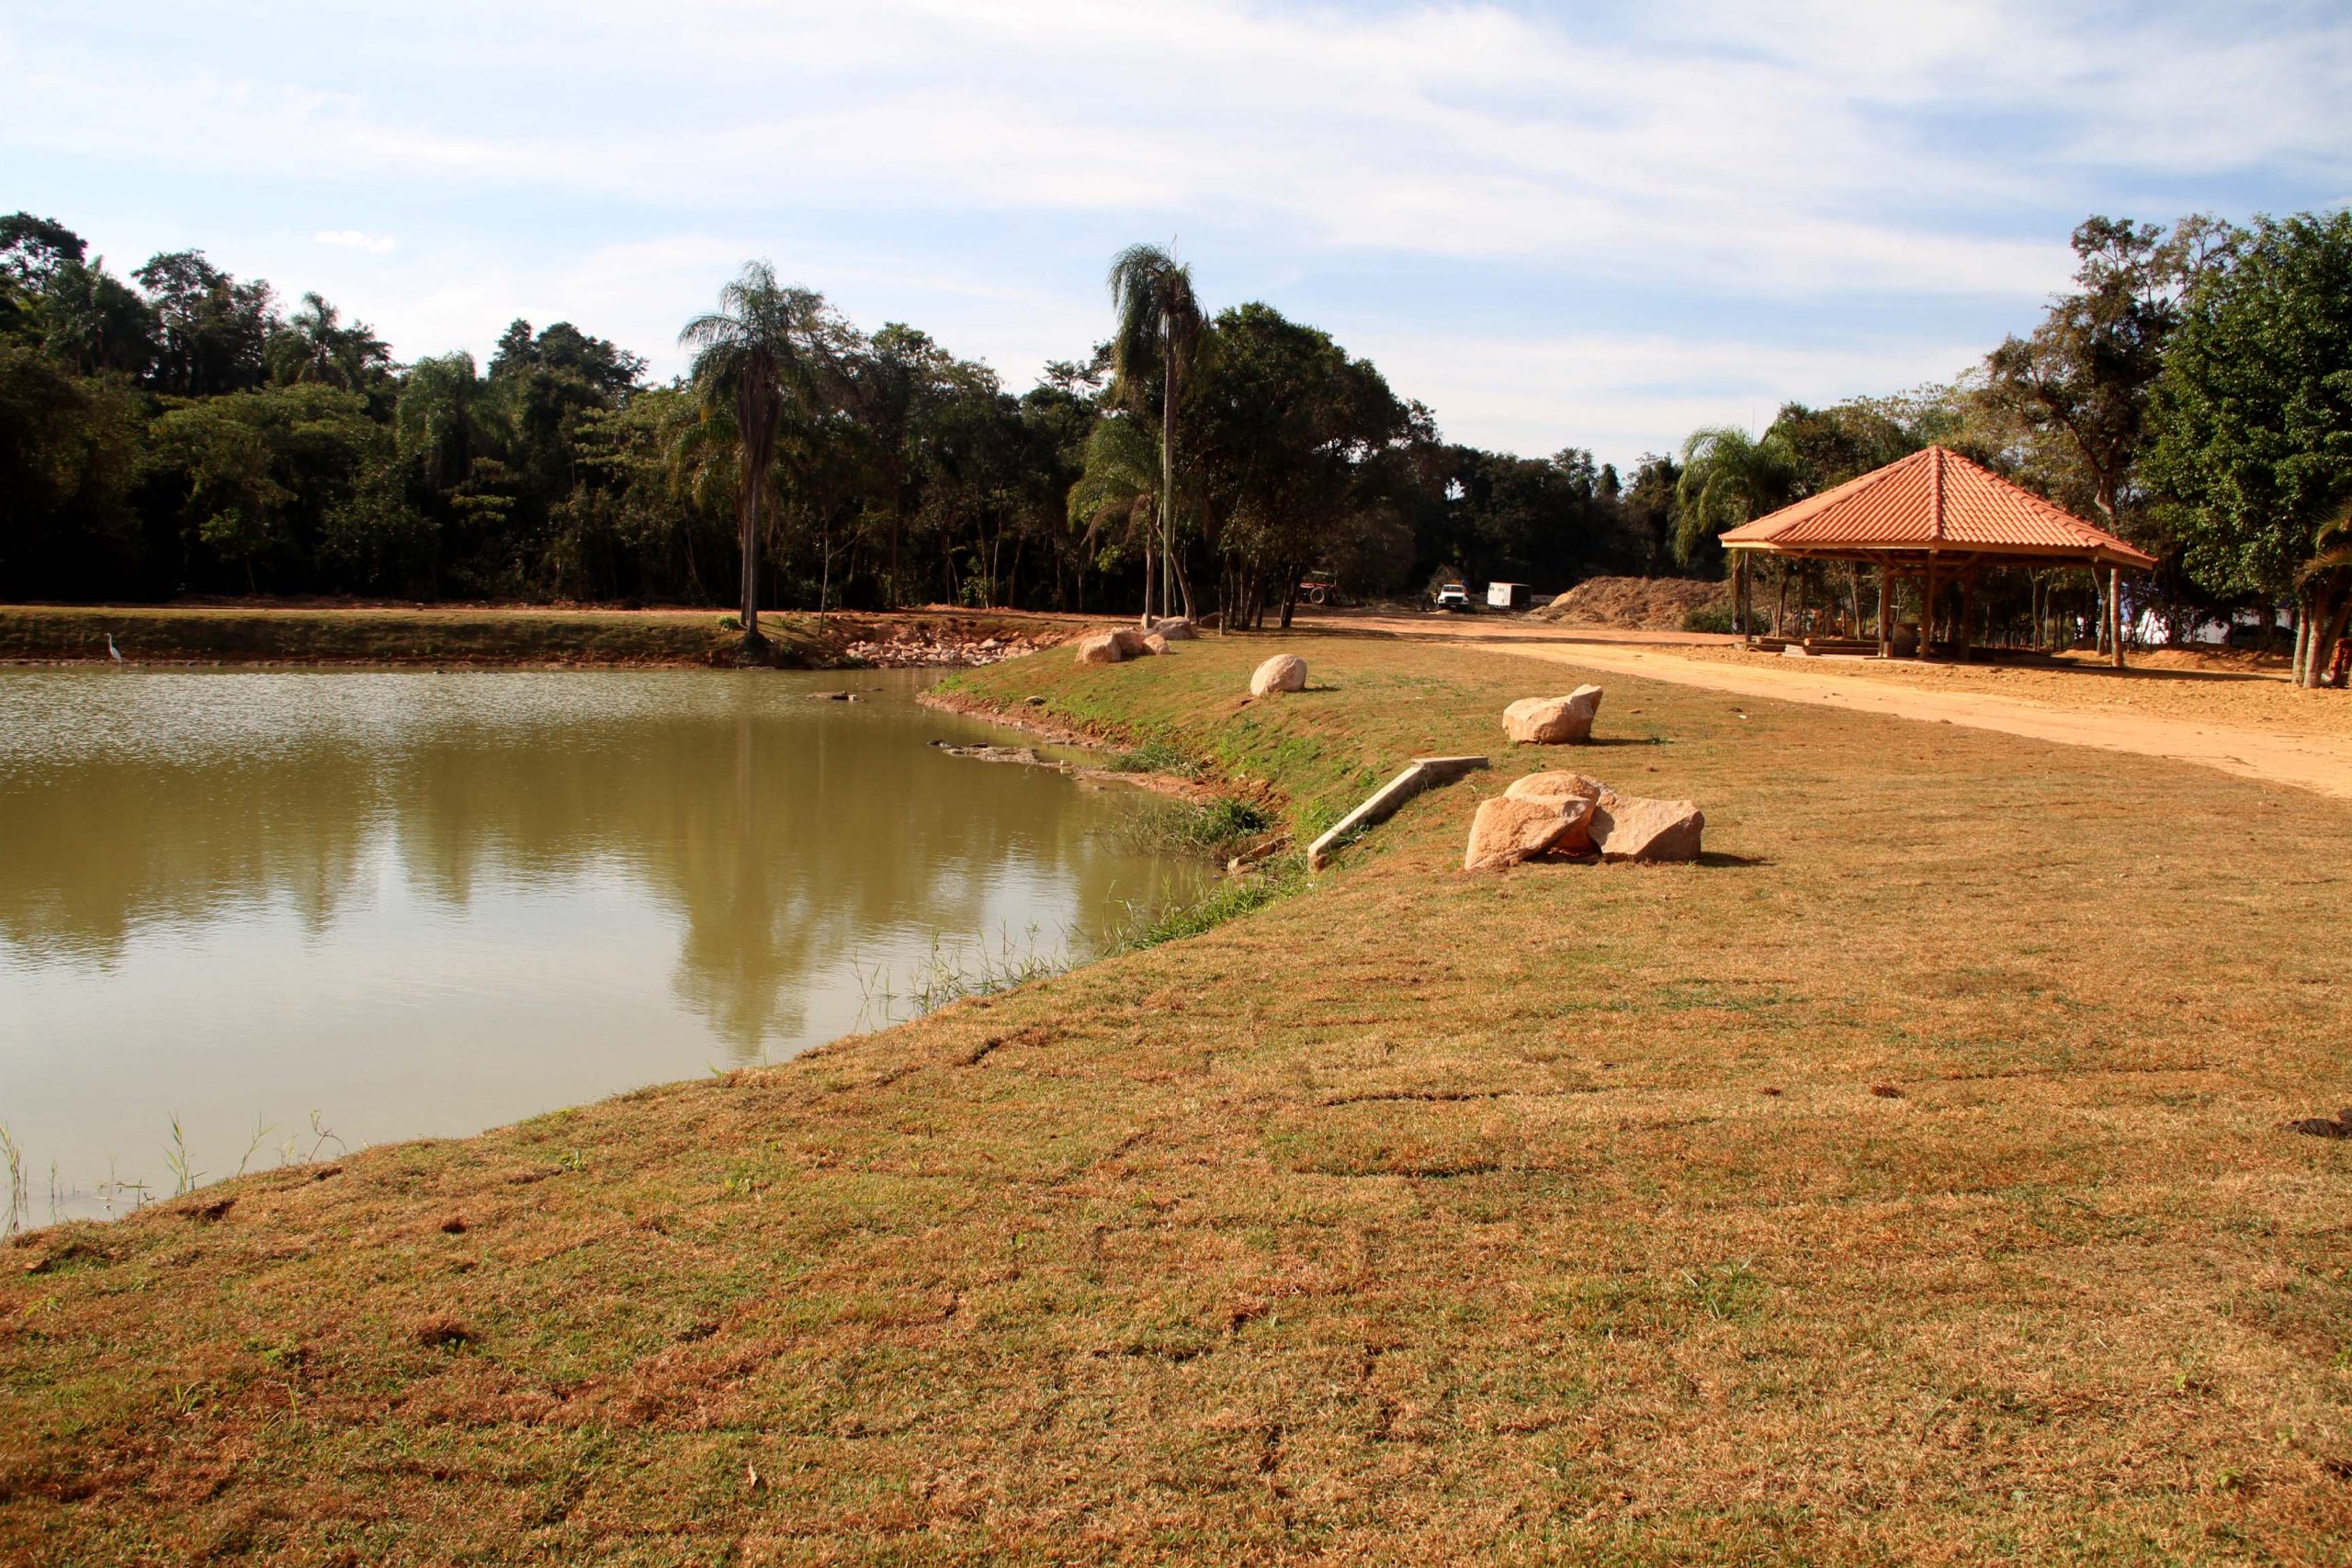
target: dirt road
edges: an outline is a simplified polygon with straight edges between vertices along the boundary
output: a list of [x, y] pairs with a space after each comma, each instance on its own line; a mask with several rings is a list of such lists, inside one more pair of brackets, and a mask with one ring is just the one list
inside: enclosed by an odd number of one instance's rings
[[1363, 615], [1347, 617], [1344, 627], [1419, 639], [1441, 639], [1601, 672], [1617, 672], [1754, 697], [1825, 705], [1852, 711], [1984, 728], [2039, 739], [2165, 758], [2352, 800], [2352, 737], [2237, 727], [1978, 692], [1930, 691], [1837, 671], [1839, 660], [1754, 659], [1738, 662], [1678, 654], [1675, 649], [1733, 645], [1736, 638], [1699, 634], [1578, 628], [1498, 618]]

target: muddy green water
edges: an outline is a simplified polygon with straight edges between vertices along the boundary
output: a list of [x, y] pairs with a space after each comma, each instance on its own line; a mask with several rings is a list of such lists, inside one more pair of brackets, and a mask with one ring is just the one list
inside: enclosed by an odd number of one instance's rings
[[[1006, 739], [1002, 732], [920, 708], [916, 672], [807, 676], [769, 672], [162, 672], [105, 670], [0, 671], [0, 1122], [18, 1149], [27, 1222], [114, 1211], [175, 1188], [173, 1122], [204, 1179], [396, 1137], [461, 1134], [647, 1083], [771, 1059], [913, 1012], [921, 987], [938, 974], [1082, 953], [1132, 912], [1193, 893], [1202, 868], [1135, 852], [1119, 831], [1150, 799], [1030, 768], [949, 757], [927, 742]], [[810, 694], [847, 684], [865, 700], [839, 705]]]

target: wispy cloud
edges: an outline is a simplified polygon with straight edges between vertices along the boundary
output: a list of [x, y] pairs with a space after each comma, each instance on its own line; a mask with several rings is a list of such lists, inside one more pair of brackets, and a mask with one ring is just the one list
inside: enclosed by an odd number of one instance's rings
[[[1956, 368], [1933, 355], [2023, 324], [2070, 269], [2065, 231], [2092, 209], [2151, 218], [2322, 203], [2352, 186], [2352, 13], [2305, 5], [2064, 8], [2015, 0], [1810, 0], [1765, 9], [1722, 0], [1654, 8], [1419, 2], [1356, 10], [1246, 0], [865, 0], [859, 5], [678, 0], [655, 11], [626, 0], [417, 0], [400, 13], [339, 12], [304, 51], [256, 54], [221, 41], [267, 23], [267, 6], [127, 5], [107, 23], [62, 0], [32, 0], [0, 46], [18, 102], [0, 137], [19, 167], [53, 162], [136, 193], [218, 180], [255, 230], [299, 233], [321, 190], [358, 192], [400, 226], [401, 267], [351, 301], [394, 334], [443, 333], [481, 348], [515, 310], [571, 314], [663, 360], [671, 331], [745, 254], [762, 254], [874, 318], [912, 318], [1018, 378], [1099, 332], [1101, 260], [1125, 238], [1182, 233], [1212, 299], [1295, 278], [1277, 305], [1346, 331], [1464, 436], [1544, 447], [1607, 437], [1662, 446], [1705, 391], [1614, 382], [1589, 401], [1476, 372], [1446, 374], [1447, 400], [1408, 378], [1405, 342], [1491, 343], [1497, 315], [1520, 314], [1545, 343], [1641, 343], [1645, 354], [1749, 344], [1762, 366], [1815, 364], [1865, 310], [1880, 335], [1847, 363], [1902, 383]], [[316, 240], [382, 255], [390, 237], [335, 229]], [[171, 235], [231, 254], [230, 234]]]

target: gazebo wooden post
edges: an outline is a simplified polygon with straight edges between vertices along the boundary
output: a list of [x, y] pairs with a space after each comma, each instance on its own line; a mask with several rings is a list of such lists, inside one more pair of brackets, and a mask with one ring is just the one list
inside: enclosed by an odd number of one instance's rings
[[1891, 659], [1893, 650], [1891, 587], [1892, 583], [1892, 563], [1882, 559], [1879, 588], [1878, 626], [1879, 657], [1883, 660]]
[[2108, 570], [2109, 626], [2112, 667], [2119, 670], [2125, 668], [2123, 647], [2121, 639], [2122, 623], [2120, 592], [2120, 569], [2111, 565]]
[[1734, 608], [1736, 629], [1747, 640], [1753, 641], [1753, 631], [1749, 609], [1749, 552], [1742, 548], [1735, 554]]
[[1970, 659], [1971, 637], [1970, 626], [1973, 587], [1976, 569], [1972, 565], [1962, 570], [1959, 581], [1959, 601], [1957, 632], [1957, 657], [1959, 661], [1967, 662]]
[[1921, 661], [1931, 661], [1934, 625], [1936, 579], [1934, 556], [1930, 552], [1927, 558], [1922, 580], [1922, 603], [1920, 615], [1917, 657]]

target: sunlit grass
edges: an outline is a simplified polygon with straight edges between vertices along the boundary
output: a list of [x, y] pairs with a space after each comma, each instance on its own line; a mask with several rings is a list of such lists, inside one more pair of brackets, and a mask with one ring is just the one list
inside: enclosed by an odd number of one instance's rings
[[[1622, 787], [1697, 797], [1709, 812], [1705, 863], [1457, 871], [1476, 801], [1559, 756], [1506, 748], [1496, 715], [1557, 668], [1356, 638], [1232, 638], [1122, 667], [1081, 669], [1052, 655], [974, 674], [965, 688], [1185, 754], [1294, 838], [1418, 753], [1487, 751], [1495, 769], [1415, 800], [1321, 873], [1218, 883], [1215, 915], [1142, 914], [1125, 949], [776, 1066], [648, 1089], [474, 1138], [400, 1145], [227, 1182], [118, 1223], [35, 1232], [0, 1271], [0, 1548], [31, 1562], [208, 1555], [271, 1562], [414, 1555], [497, 1560], [1798, 1562], [2324, 1561], [2340, 1554], [2352, 1454], [2352, 1279], [2342, 1258], [2352, 1143], [2296, 1135], [2285, 1122], [2351, 1102], [2352, 959], [2340, 940], [2352, 807], [2181, 765], [1611, 679], [1602, 739], [1573, 763]], [[1317, 691], [1248, 704], [1247, 671], [1275, 645], [1306, 654]]]

